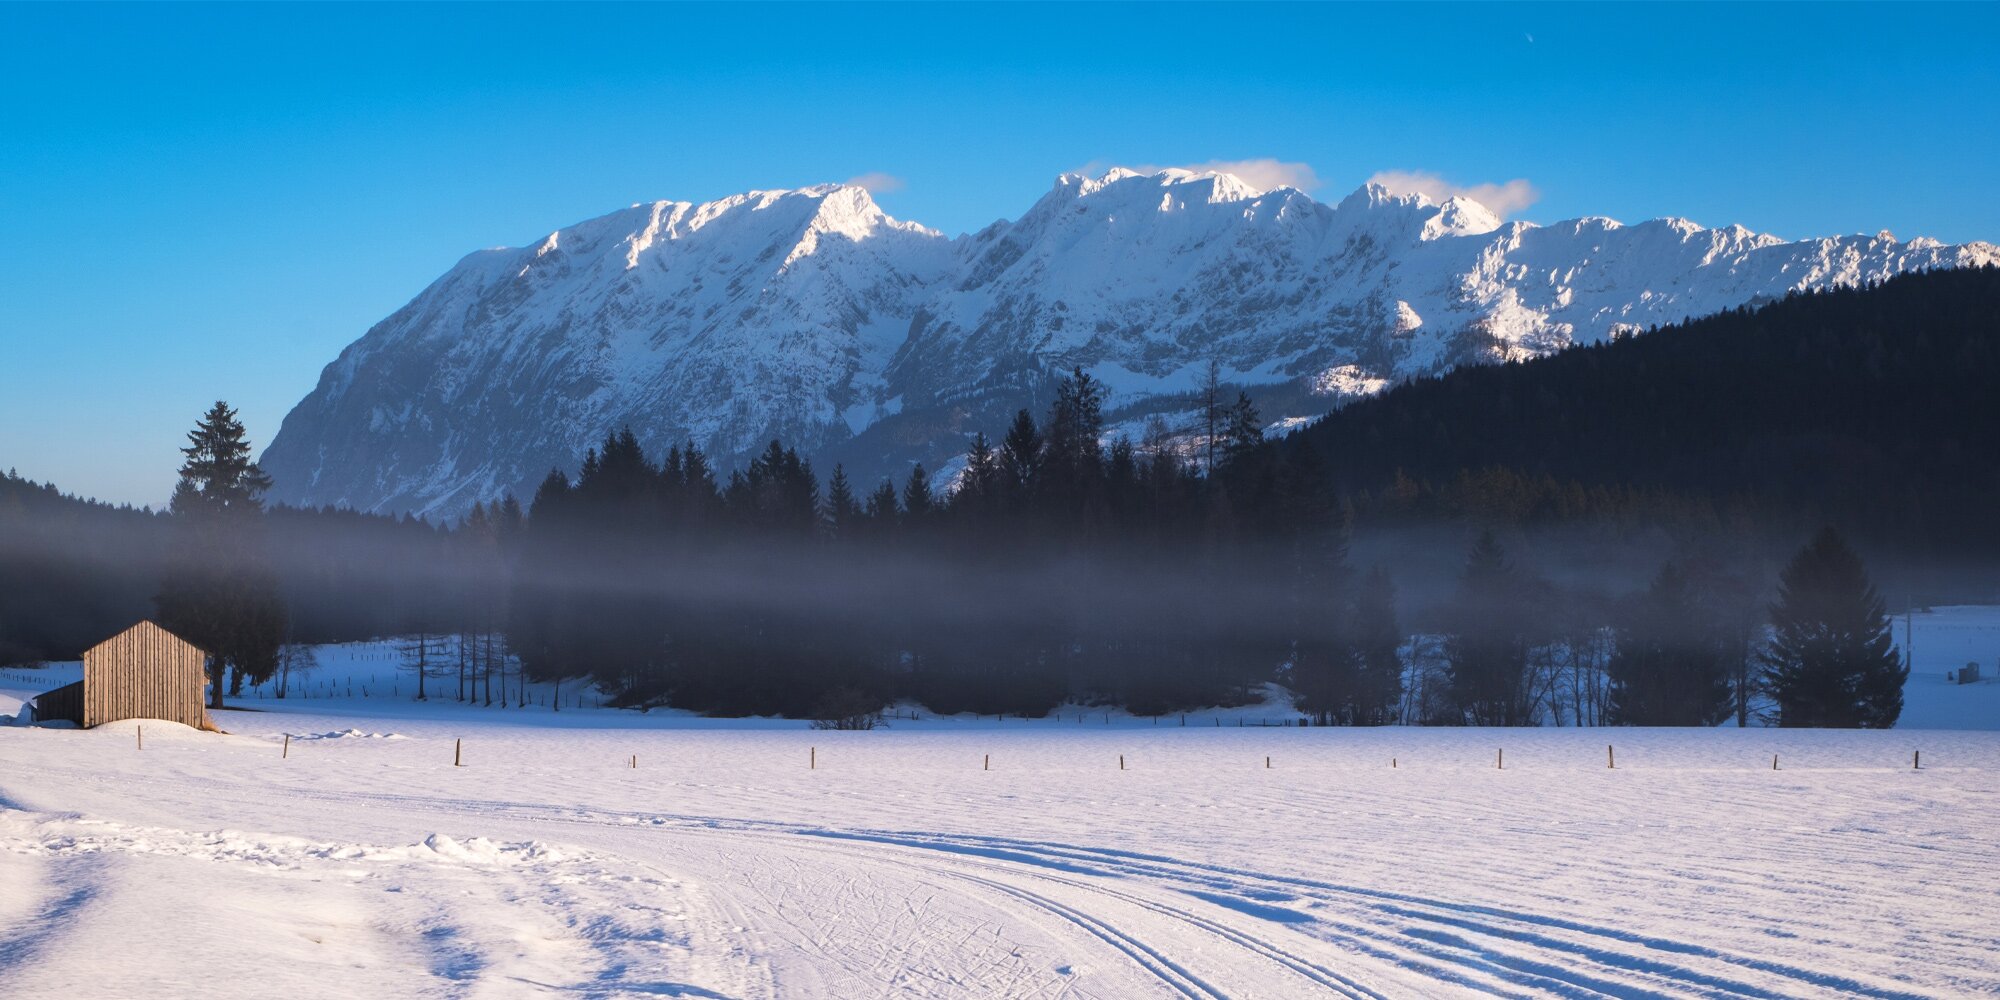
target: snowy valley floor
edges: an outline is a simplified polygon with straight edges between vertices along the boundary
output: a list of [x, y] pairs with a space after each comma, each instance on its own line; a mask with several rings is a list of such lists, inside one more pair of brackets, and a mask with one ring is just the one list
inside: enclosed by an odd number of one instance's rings
[[85, 732], [0, 727], [0, 995], [11, 997], [876, 997], [1973, 996], [2000, 993], [2000, 734], [1961, 732], [1335, 730], [994, 721], [830, 734], [777, 723], [693, 726], [619, 713], [566, 713], [557, 727], [450, 704], [376, 721], [288, 701], [283, 712], [223, 712], [224, 737], [156, 724], [120, 723]]
[[[786, 720], [712, 720], [581, 707], [492, 708], [411, 700], [390, 643], [321, 648], [311, 681], [282, 701], [253, 695], [217, 718], [227, 737], [156, 723], [119, 723], [86, 732], [0, 727], [0, 998], [531, 997], [1447, 997], [1451, 996], [1946, 997], [2000, 995], [2000, 731], [2000, 690], [2000, 683], [1947, 684], [1944, 670], [2000, 655], [2000, 608], [1945, 608], [1918, 617], [1903, 729], [1886, 732], [1259, 728], [1288, 712], [1261, 705], [1160, 721], [1066, 709], [1060, 720], [929, 719], [864, 733], [815, 733]], [[76, 664], [0, 672], [0, 716], [77, 673]]]

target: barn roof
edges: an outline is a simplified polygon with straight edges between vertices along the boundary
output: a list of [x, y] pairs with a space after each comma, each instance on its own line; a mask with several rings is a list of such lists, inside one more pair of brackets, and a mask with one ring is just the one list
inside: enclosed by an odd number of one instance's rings
[[85, 651], [83, 655], [87, 658], [93, 653], [128, 635], [149, 630], [153, 633], [176, 642], [206, 656], [206, 653], [180, 637], [166, 630], [150, 620], [143, 620], [138, 623], [105, 640]]

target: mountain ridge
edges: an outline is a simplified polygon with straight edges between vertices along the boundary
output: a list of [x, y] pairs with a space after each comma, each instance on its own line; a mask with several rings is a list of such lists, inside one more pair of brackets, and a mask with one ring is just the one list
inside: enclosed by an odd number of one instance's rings
[[1292, 425], [1395, 381], [1473, 363], [1524, 359], [1807, 289], [1864, 284], [1909, 271], [2000, 263], [2000, 247], [1878, 235], [1787, 241], [1734, 226], [1711, 230], [1680, 218], [1629, 224], [1592, 216], [1542, 225], [1506, 221], [1471, 199], [1432, 200], [1367, 184], [1330, 206], [1288, 186], [1261, 190], [1226, 172], [1121, 170], [1063, 176], [1021, 216], [955, 238], [887, 215], [861, 187], [837, 185], [745, 193], [709, 202], [647, 201], [554, 231], [536, 245], [475, 251], [340, 353], [261, 456], [280, 502], [450, 517], [509, 491], [522, 496], [552, 467], [569, 469], [606, 430], [629, 424], [649, 448], [691, 439], [728, 465], [778, 436], [823, 462], [843, 461], [859, 481], [956, 456], [975, 429], [995, 433], [1015, 407], [1040, 403], [1052, 373], [1081, 365], [1104, 379], [1129, 432], [1191, 388], [1210, 359], [1265, 403], [1274, 424]]

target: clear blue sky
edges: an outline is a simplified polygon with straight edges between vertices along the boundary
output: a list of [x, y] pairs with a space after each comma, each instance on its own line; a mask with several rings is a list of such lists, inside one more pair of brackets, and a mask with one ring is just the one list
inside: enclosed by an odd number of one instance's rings
[[1062, 172], [1091, 164], [1178, 164], [1260, 158], [1307, 164], [1334, 200], [1380, 170], [1426, 171], [1463, 185], [1525, 179], [1541, 196], [1518, 216], [1538, 222], [1596, 213], [1631, 220], [1672, 214], [1797, 237], [1883, 229], [1956, 241], [2000, 238], [2000, 5], [1601, 7], [1094, 6], [963, 6], [3, 6], [0, 17], [0, 465], [78, 493], [139, 504], [163, 502], [172, 485], [180, 435], [215, 398], [238, 404], [260, 448], [337, 352], [474, 248], [516, 244], [637, 200], [706, 198], [881, 173], [902, 184], [877, 196], [889, 212], [955, 233], [1020, 213]]

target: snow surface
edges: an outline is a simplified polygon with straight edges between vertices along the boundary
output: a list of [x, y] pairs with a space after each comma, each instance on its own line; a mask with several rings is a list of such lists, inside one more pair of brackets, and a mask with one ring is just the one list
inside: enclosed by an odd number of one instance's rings
[[562, 229], [531, 246], [475, 252], [340, 353], [260, 458], [282, 502], [451, 516], [508, 491], [525, 497], [552, 466], [570, 469], [607, 432], [629, 424], [651, 452], [691, 438], [728, 465], [778, 436], [816, 458], [905, 411], [918, 416], [844, 452], [864, 483], [887, 470], [890, 453], [936, 466], [980, 427], [995, 434], [1017, 406], [1032, 405], [1039, 376], [1080, 366], [1107, 376], [1113, 408], [1146, 404], [1193, 386], [1211, 359], [1238, 385], [1304, 384], [1318, 391], [1318, 410], [1265, 413], [1269, 420], [1313, 415], [1397, 381], [1476, 361], [1515, 360], [1808, 289], [1860, 284], [1919, 269], [2000, 264], [2000, 247], [1861, 235], [1797, 241], [1670, 218], [1627, 226], [1606, 218], [1510, 224], [1464, 197], [1440, 203], [1370, 185], [1331, 205], [1284, 186], [1264, 192], [1227, 173], [1117, 170], [1095, 177], [1068, 173], [1018, 219], [955, 238], [887, 216], [860, 187], [831, 185], [739, 195], [704, 204], [648, 202]]
[[[1915, 655], [1911, 674], [1905, 684], [1902, 728], [2000, 730], [2000, 609], [1976, 606], [1943, 607], [1912, 616]], [[1977, 661], [1982, 680], [1963, 686], [1947, 679], [1946, 674]], [[1900, 645], [1906, 635], [1902, 618], [1896, 618], [1893, 631]]]
[[[818, 732], [784, 720], [705, 720], [586, 707], [503, 709], [370, 696], [298, 698], [217, 713], [226, 736], [137, 719], [83, 732], [0, 727], [0, 993], [9, 996], [1173, 997], [1440, 996], [1962, 997], [2000, 993], [2000, 873], [1990, 844], [2000, 813], [2000, 733], [1936, 731], [1309, 729], [1260, 726], [1264, 705], [1156, 722], [1068, 709], [1059, 720], [921, 719], [870, 732]], [[1919, 677], [2000, 638], [1996, 609], [1943, 609], [1917, 619]], [[383, 674], [387, 648], [364, 644], [327, 651], [323, 692]], [[1911, 708], [1991, 696], [1983, 684], [1920, 698], [1913, 678]], [[0, 689], [43, 674], [5, 670]]]

